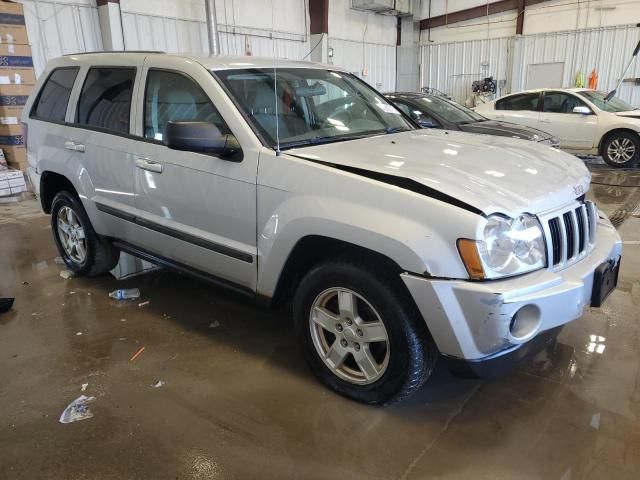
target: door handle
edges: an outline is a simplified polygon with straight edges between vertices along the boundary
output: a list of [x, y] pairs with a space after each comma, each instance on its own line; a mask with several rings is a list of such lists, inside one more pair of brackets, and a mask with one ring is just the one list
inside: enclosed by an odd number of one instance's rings
[[71, 141], [65, 141], [64, 146], [64, 148], [69, 150], [78, 152], [83, 153], [85, 152], [85, 145]]
[[505, 117], [505, 115], [495, 115], [495, 118], [500, 119], [504, 119]]
[[157, 173], [162, 173], [163, 169], [163, 165], [147, 158], [135, 157], [135, 163], [136, 167], [145, 170], [151, 171]]
[[553, 120], [546, 118], [544, 118], [540, 120], [543, 123], [551, 123], [552, 121]]

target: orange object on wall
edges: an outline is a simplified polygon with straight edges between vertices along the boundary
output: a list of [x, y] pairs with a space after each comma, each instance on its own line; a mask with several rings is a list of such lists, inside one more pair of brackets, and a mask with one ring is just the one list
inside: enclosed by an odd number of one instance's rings
[[588, 88], [593, 90], [597, 89], [598, 79], [598, 75], [595, 69], [591, 71], [591, 73], [588, 80]]

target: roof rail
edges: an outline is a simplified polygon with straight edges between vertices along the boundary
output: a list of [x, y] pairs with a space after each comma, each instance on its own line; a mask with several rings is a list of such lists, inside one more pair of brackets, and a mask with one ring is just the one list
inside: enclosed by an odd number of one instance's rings
[[124, 53], [159, 54], [166, 54], [166, 51], [140, 50], [131, 50], [123, 51], [119, 50], [111, 51], [106, 51], [101, 51], [80, 52], [76, 53], [66, 54], [63, 56], [73, 56], [84, 55], [95, 54], [106, 53], [110, 54], [115, 53], [119, 53], [124, 54]]

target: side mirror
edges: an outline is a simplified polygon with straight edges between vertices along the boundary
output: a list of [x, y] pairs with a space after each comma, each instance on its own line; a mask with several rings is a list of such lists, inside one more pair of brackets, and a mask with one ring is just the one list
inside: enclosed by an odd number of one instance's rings
[[572, 113], [579, 114], [588, 115], [592, 113], [590, 109], [588, 107], [584, 106], [577, 106], [573, 108]]
[[223, 158], [227, 158], [233, 161], [240, 161], [243, 157], [236, 154], [241, 153], [241, 148], [236, 138], [231, 134], [223, 134], [214, 123], [200, 121], [169, 121], [166, 127], [163, 142], [167, 147], [176, 150], [215, 154]]
[[416, 121], [417, 124], [422, 128], [437, 128], [437, 125], [430, 119], [421, 119]]

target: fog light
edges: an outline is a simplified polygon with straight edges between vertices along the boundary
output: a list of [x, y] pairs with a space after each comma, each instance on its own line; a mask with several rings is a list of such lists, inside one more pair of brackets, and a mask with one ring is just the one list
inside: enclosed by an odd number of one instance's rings
[[540, 310], [536, 305], [526, 305], [518, 310], [513, 317], [510, 324], [510, 333], [512, 338], [511, 340], [517, 343], [526, 340], [535, 334], [539, 327], [541, 319]]

